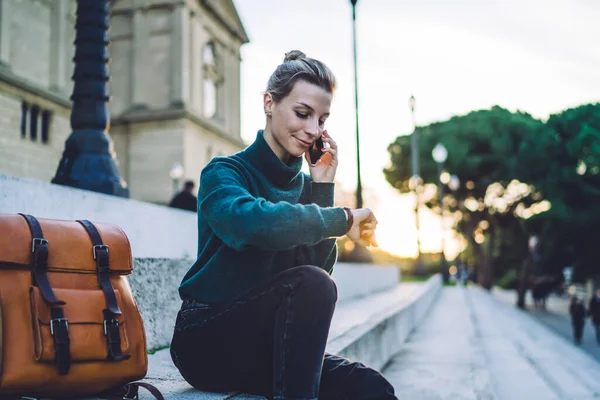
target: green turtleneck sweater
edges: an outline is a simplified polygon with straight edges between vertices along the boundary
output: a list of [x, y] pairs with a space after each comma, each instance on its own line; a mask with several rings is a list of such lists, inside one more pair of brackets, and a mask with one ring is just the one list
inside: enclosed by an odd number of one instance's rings
[[210, 304], [217, 304], [233, 298], [279, 273], [293, 267], [303, 265], [315, 265], [331, 273], [337, 257], [335, 238], [344, 235], [348, 230], [345, 210], [333, 206], [334, 183], [314, 183], [309, 176], [301, 172], [302, 158], [291, 157], [287, 166], [274, 154], [259, 131], [255, 142], [243, 151], [229, 157], [216, 157], [202, 170], [198, 197], [198, 226], [199, 240], [197, 260], [185, 275], [179, 288], [181, 299], [194, 299]]

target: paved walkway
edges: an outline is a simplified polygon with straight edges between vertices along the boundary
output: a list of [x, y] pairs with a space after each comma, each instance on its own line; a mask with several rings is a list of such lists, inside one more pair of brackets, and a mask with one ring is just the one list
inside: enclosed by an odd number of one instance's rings
[[[536, 310], [533, 306], [533, 301], [530, 295], [527, 299], [527, 307], [529, 314], [568, 340], [573, 340], [573, 334], [569, 310], [569, 299], [566, 297], [562, 297], [555, 295], [551, 295], [547, 301], [546, 311]], [[581, 348], [600, 362], [600, 345], [596, 343], [595, 329], [588, 318], [586, 320]], [[493, 292], [495, 296], [508, 304], [514, 305], [516, 300], [516, 292], [512, 291], [495, 288]]]
[[421, 325], [412, 333], [402, 351], [395, 356], [384, 372], [396, 388], [399, 399], [411, 399], [430, 400], [438, 399], [519, 400], [596, 399], [600, 397], [600, 364], [572, 344], [520, 310], [499, 300], [480, 288], [459, 286], [454, 288], [445, 288]]

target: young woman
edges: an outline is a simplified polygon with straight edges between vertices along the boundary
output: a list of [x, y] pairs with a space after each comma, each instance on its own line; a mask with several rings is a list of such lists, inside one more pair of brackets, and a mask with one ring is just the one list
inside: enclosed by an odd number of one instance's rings
[[[338, 146], [324, 128], [329, 112], [335, 85], [334, 75], [322, 62], [307, 57], [300, 51], [291, 51], [270, 77], [264, 97], [265, 129], [258, 132], [255, 142], [243, 151], [232, 156], [215, 158], [202, 170], [198, 199], [199, 248], [197, 260], [184, 277], [179, 290], [183, 303], [177, 318], [171, 349], [173, 361], [187, 382], [199, 389], [209, 391], [237, 391], [256, 394], [275, 399], [396, 399], [393, 388], [381, 374], [359, 363], [325, 353], [327, 338], [337, 296], [335, 284], [330, 277], [337, 254], [335, 239], [344, 235], [363, 245], [376, 244], [374, 233], [377, 221], [370, 209], [352, 209], [333, 207], [334, 179], [338, 162]], [[311, 165], [307, 153], [311, 145], [320, 138], [324, 141], [323, 156]], [[310, 166], [310, 176], [300, 172], [303, 155]]]

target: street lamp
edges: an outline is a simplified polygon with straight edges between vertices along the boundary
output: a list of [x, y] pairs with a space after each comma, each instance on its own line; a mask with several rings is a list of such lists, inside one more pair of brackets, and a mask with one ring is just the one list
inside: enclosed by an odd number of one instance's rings
[[352, 20], [353, 42], [354, 77], [355, 101], [355, 114], [356, 136], [357, 173], [356, 205], [356, 208], [363, 208], [361, 173], [360, 172], [360, 150], [359, 127], [358, 102], [358, 88], [357, 65], [357, 56], [356, 23], [356, 8], [357, 0], [350, 0], [352, 7]]
[[108, 95], [106, 86], [109, 79], [107, 65], [109, 60], [107, 51], [108, 39], [108, 0], [77, 0], [76, 32], [73, 81], [72, 108], [70, 120], [72, 132], [65, 144], [65, 148], [52, 183], [59, 184], [129, 198], [129, 191], [126, 183], [119, 174], [112, 142], [108, 133], [110, 119], [107, 110]]
[[413, 94], [409, 99], [409, 105], [411, 113], [411, 117], [413, 128], [413, 132], [411, 138], [411, 177], [409, 181], [409, 188], [413, 191], [415, 199], [415, 218], [417, 250], [417, 257], [414, 269], [414, 274], [421, 275], [424, 271], [424, 266], [422, 260], [420, 234], [419, 210], [420, 202], [420, 193], [419, 193], [422, 181], [420, 177], [419, 165], [418, 142], [415, 115], [415, 110], [416, 100]]
[[451, 175], [448, 185], [451, 191], [455, 192], [459, 189], [460, 185], [460, 179], [455, 175]]
[[443, 144], [438, 143], [432, 151], [432, 156], [438, 167], [438, 189], [440, 209], [441, 237], [441, 264], [443, 271], [445, 277], [446, 275], [445, 266], [446, 268], [445, 247], [445, 240], [444, 236], [445, 232], [443, 198], [443, 191], [444, 179], [448, 184], [452, 178], [448, 174], [447, 178], [443, 178], [443, 167], [448, 155], [447, 150]]
[[173, 184], [173, 192], [174, 196], [178, 192], [179, 188], [179, 182], [181, 178], [182, 178], [184, 174], [184, 170], [182, 164], [179, 162], [175, 162], [172, 166], [169, 172], [169, 175], [172, 180]]
[[[352, 20], [353, 42], [354, 83], [355, 95], [355, 115], [356, 137], [357, 174], [356, 203], [356, 208], [363, 208], [362, 186], [361, 175], [360, 152], [359, 121], [358, 92], [357, 58], [356, 22], [356, 8], [357, 0], [350, 0], [352, 7]], [[352, 252], [351, 260], [355, 262], [372, 262], [372, 257], [369, 251], [363, 246], [356, 243]]]

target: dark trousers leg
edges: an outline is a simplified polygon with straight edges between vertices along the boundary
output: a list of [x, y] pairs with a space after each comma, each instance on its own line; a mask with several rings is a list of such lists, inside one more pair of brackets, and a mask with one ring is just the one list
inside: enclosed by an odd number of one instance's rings
[[595, 324], [595, 328], [596, 334], [597, 343], [600, 344], [600, 324]]
[[397, 399], [394, 393], [394, 389], [390, 383], [377, 371], [357, 362], [352, 362], [344, 358], [334, 355], [326, 354], [324, 360], [321, 378], [321, 388], [319, 394], [319, 400], [390, 400]]
[[183, 309], [179, 312], [171, 348], [173, 360], [184, 378], [195, 387], [209, 391], [241, 391], [277, 399], [316, 399], [318, 395], [325, 347], [337, 296], [335, 285], [327, 273], [316, 267], [304, 266], [288, 270], [277, 275], [271, 280], [251, 290], [235, 300], [211, 309]]
[[582, 338], [584, 325], [581, 323], [578, 322], [573, 324], [574, 336], [575, 342], [580, 345]]

